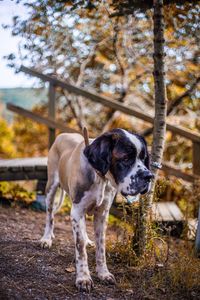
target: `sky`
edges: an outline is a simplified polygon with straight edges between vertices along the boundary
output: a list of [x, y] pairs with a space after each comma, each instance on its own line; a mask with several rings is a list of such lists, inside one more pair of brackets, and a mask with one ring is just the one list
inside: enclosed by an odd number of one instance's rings
[[13, 52], [17, 52], [18, 47], [18, 43], [20, 43], [20, 37], [12, 37], [10, 30], [2, 28], [2, 24], [11, 24], [13, 16], [17, 15], [22, 16], [26, 16], [26, 8], [21, 5], [17, 4], [13, 1], [9, 0], [0, 0], [0, 88], [4, 88], [27, 87], [31, 87], [36, 80], [31, 78], [22, 73], [15, 74], [14, 69], [10, 68], [6, 66], [7, 61], [2, 57]]

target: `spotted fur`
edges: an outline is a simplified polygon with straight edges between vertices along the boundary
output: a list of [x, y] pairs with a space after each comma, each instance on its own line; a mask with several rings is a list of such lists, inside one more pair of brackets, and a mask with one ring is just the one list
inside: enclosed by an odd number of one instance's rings
[[[114, 197], [117, 192], [127, 195], [135, 195], [144, 193], [149, 190], [151, 175], [149, 168], [149, 157], [146, 144], [143, 138], [138, 135], [131, 133], [121, 129], [114, 129], [91, 141], [86, 148], [82, 136], [77, 134], [63, 134], [58, 136], [49, 153], [48, 160], [48, 172], [47, 195], [46, 199], [47, 205], [47, 216], [44, 236], [41, 240], [42, 247], [51, 247], [53, 235], [54, 213], [54, 200], [56, 191], [59, 185], [68, 194], [72, 201], [71, 217], [72, 229], [75, 243], [76, 265], [76, 286], [81, 291], [89, 291], [93, 286], [93, 282], [89, 271], [86, 248], [88, 244], [92, 246], [92, 241], [88, 237], [86, 230], [85, 217], [86, 213], [94, 215], [94, 224], [96, 251], [96, 269], [98, 277], [106, 283], [115, 284], [115, 277], [109, 272], [106, 262], [105, 247], [105, 235], [109, 211]], [[105, 177], [105, 180], [94, 171], [97, 170]]]

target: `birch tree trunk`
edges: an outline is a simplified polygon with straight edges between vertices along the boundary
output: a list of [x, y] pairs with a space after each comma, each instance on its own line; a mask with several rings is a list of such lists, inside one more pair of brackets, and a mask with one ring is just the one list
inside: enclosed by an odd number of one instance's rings
[[152, 149], [151, 154], [151, 164], [153, 161], [153, 165], [151, 165], [151, 169], [155, 177], [152, 183], [152, 187], [150, 192], [145, 196], [141, 198], [140, 206], [138, 216], [139, 217], [138, 224], [138, 245], [139, 255], [142, 255], [145, 251], [149, 235], [149, 231], [151, 227], [151, 210], [156, 179], [157, 172], [157, 168], [155, 167], [155, 163], [159, 165], [161, 164], [163, 154], [165, 138], [166, 126], [166, 115], [167, 109], [166, 88], [165, 83], [164, 60], [164, 28], [163, 5], [163, 0], [154, 0], [154, 56], [153, 54], [154, 62], [154, 70], [153, 74], [154, 76], [155, 98], [155, 116], [154, 120], [153, 141]]

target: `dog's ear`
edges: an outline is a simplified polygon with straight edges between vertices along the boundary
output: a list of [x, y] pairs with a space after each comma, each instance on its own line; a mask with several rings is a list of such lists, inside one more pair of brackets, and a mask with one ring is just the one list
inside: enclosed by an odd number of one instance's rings
[[95, 139], [91, 144], [91, 145], [85, 147], [84, 152], [84, 154], [87, 158], [92, 167], [99, 171], [103, 176], [107, 173], [110, 167], [112, 158], [112, 152], [114, 145], [113, 139], [113, 135], [111, 134], [106, 133]]

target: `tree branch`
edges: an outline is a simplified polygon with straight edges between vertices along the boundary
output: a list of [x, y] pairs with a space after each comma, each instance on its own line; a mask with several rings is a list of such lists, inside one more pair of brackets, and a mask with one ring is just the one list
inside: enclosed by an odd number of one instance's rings
[[[193, 80], [190, 86], [190, 88], [181, 95], [175, 98], [169, 105], [167, 109], [167, 116], [171, 114], [178, 105], [182, 102], [184, 98], [191, 95], [191, 94], [194, 90], [200, 81], [200, 77], [198, 77], [194, 80]], [[152, 127], [150, 128], [149, 128], [140, 133], [142, 135], [146, 137], [146, 136], [150, 135], [153, 131], [153, 127]]]

